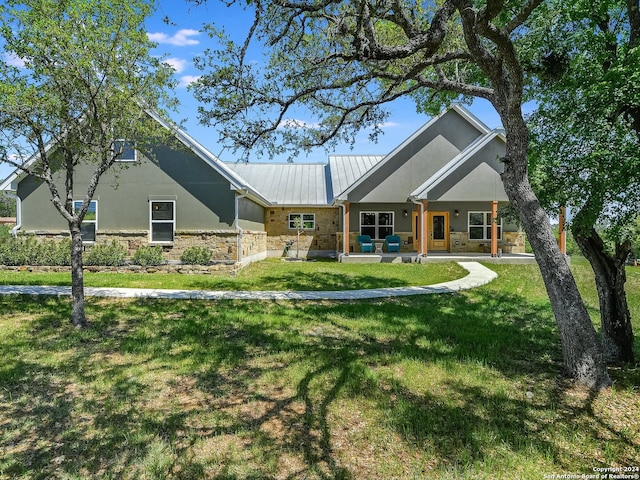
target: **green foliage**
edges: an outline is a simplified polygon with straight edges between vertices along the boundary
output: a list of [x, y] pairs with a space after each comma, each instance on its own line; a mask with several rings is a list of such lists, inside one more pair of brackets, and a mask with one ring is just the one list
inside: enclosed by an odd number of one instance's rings
[[83, 263], [86, 265], [114, 266], [120, 266], [125, 264], [126, 253], [126, 249], [115, 240], [114, 240], [109, 244], [98, 244], [91, 247], [84, 253]]
[[137, 249], [132, 258], [132, 263], [136, 265], [145, 266], [155, 266], [163, 264], [164, 260], [162, 252], [162, 248], [159, 245], [151, 246], [144, 245]]
[[[486, 95], [487, 76], [472, 59], [464, 40], [459, 16], [453, 9], [438, 2], [394, 2], [371, 5], [367, 2], [337, 1], [310, 6], [314, 2], [302, 2], [300, 7], [294, 2], [268, 2], [264, 6], [251, 2], [232, 2], [255, 10], [255, 21], [245, 41], [236, 42], [218, 25], [207, 26], [209, 35], [218, 41], [219, 47], [206, 52], [196, 60], [196, 66], [202, 70], [201, 80], [193, 85], [195, 97], [203, 104], [200, 113], [203, 123], [215, 124], [233, 146], [243, 150], [252, 149], [254, 154], [275, 155], [287, 152], [292, 155], [321, 145], [330, 146], [338, 142], [354, 143], [358, 132], [367, 130], [370, 139], [375, 140], [382, 132], [381, 128], [388, 116], [387, 104], [401, 97], [413, 98], [420, 112], [437, 114], [454, 101], [468, 101], [476, 94]], [[248, 52], [253, 52], [252, 43], [263, 43], [266, 58], [262, 61], [249, 61]], [[306, 110], [314, 122], [304, 124], [293, 119], [300, 108]], [[505, 9], [505, 15], [511, 15], [512, 9]], [[442, 82], [444, 75], [453, 81]]]
[[212, 252], [209, 248], [202, 246], [192, 246], [185, 249], [180, 258], [182, 263], [186, 264], [197, 265], [207, 265], [210, 261], [212, 256]]
[[0, 264], [16, 266], [24, 265], [43, 266], [61, 266], [70, 265], [70, 260], [71, 242], [69, 238], [58, 241], [52, 240], [45, 240], [41, 241], [32, 236], [20, 236], [16, 238], [6, 238], [0, 242]]
[[0, 217], [16, 217], [16, 200], [8, 196], [7, 192], [0, 192]]
[[10, 227], [7, 225], [0, 225], [0, 242], [4, 241], [10, 237]]
[[572, 208], [574, 223], [586, 231], [594, 227], [607, 229], [610, 237], [623, 241], [625, 225], [634, 219], [640, 207], [640, 184], [637, 173], [640, 168], [640, 98], [637, 87], [637, 79], [640, 75], [640, 49], [632, 43], [631, 38], [640, 36], [640, 23], [631, 19], [627, 3], [616, 0], [593, 2], [579, 0], [575, 2], [547, 2], [533, 14], [530, 33], [521, 47], [524, 59], [532, 75], [530, 94], [539, 107], [529, 119], [532, 138], [530, 157], [530, 178], [538, 196], [545, 206], [555, 213], [560, 205]]

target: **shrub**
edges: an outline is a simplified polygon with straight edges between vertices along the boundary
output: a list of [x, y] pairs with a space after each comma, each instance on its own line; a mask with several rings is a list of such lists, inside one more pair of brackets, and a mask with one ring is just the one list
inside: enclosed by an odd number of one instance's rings
[[7, 238], [0, 242], [0, 263], [13, 266], [24, 265], [31, 265], [38, 266], [42, 265], [59, 266], [70, 265], [70, 246], [71, 242], [69, 238], [58, 241], [51, 240], [39, 241], [33, 236], [21, 237], [14, 238]]
[[108, 243], [95, 245], [85, 252], [84, 259], [84, 265], [115, 266], [125, 265], [126, 249], [116, 241], [114, 239], [109, 245]]
[[40, 246], [37, 250], [35, 261], [31, 265], [44, 265], [65, 266], [71, 264], [71, 238], [66, 238], [59, 241], [47, 241], [39, 242]]
[[183, 264], [187, 264], [194, 265], [207, 265], [210, 261], [212, 256], [212, 252], [209, 248], [202, 246], [193, 246], [185, 249], [180, 258]]
[[132, 258], [132, 262], [137, 265], [144, 266], [156, 266], [164, 263], [164, 259], [162, 255], [162, 248], [159, 246], [142, 246], [137, 249]]

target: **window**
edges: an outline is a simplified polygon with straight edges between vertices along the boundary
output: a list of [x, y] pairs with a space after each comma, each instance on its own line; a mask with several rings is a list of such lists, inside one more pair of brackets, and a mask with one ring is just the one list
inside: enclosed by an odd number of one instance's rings
[[301, 213], [290, 213], [288, 217], [288, 221], [289, 229], [297, 230], [299, 224], [301, 221], [302, 229], [307, 230], [315, 230], [315, 214]]
[[[469, 240], [491, 240], [491, 212], [469, 212], [468, 216]], [[498, 239], [501, 239], [502, 235], [502, 220], [498, 219]]]
[[388, 235], [392, 235], [394, 231], [393, 224], [393, 212], [360, 212], [360, 235], [368, 235], [373, 239], [383, 239]]
[[175, 201], [150, 201], [150, 243], [170, 243], [174, 241], [175, 223]]
[[114, 152], [118, 155], [116, 161], [121, 162], [135, 162], [137, 159], [137, 154], [134, 143], [123, 139], [118, 140], [114, 141]]
[[[96, 241], [97, 223], [97, 201], [91, 200], [89, 204], [83, 221], [81, 225], [81, 234], [83, 242], [92, 243]], [[83, 202], [81, 201], [74, 201], [74, 213], [77, 213], [81, 209]]]

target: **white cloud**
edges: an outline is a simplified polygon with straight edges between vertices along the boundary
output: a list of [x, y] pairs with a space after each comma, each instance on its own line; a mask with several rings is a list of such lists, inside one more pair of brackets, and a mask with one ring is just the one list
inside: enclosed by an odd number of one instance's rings
[[189, 38], [191, 37], [199, 35], [199, 31], [192, 29], [181, 29], [172, 36], [170, 36], [165, 33], [160, 32], [154, 33], [146, 33], [149, 39], [160, 44], [168, 44], [176, 46], [183, 46], [196, 45], [200, 43], [197, 39]]
[[389, 122], [384, 122], [378, 125], [378, 127], [382, 129], [389, 128], [399, 127], [400, 125], [400, 124], [396, 122], [391, 121]]
[[187, 75], [180, 77], [180, 81], [178, 87], [187, 87], [192, 83], [197, 82], [200, 78], [200, 76]]
[[187, 66], [187, 61], [183, 59], [175, 57], [172, 57], [165, 60], [164, 63], [168, 64], [170, 66], [174, 69], [176, 73], [180, 73], [184, 71]]
[[25, 60], [19, 57], [12, 53], [5, 53], [3, 56], [3, 60], [9, 65], [19, 68], [24, 68], [25, 66]]

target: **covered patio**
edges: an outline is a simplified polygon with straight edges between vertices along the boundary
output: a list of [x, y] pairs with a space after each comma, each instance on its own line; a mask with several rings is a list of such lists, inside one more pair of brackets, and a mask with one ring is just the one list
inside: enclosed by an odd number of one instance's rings
[[457, 253], [435, 252], [422, 255], [415, 252], [411, 253], [351, 253], [348, 255], [340, 254], [337, 260], [342, 263], [433, 263], [456, 262], [476, 262], [502, 264], [535, 264], [536, 262], [534, 255], [529, 253], [504, 253], [499, 256], [493, 256], [489, 253]]

